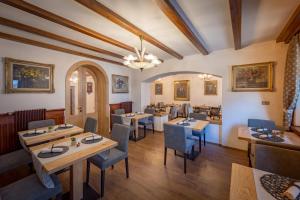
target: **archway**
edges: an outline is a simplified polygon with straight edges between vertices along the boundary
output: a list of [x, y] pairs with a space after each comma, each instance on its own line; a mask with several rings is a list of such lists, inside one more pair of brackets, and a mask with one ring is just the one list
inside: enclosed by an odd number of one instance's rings
[[[76, 63], [71, 66], [67, 73], [65, 82], [66, 88], [65, 98], [66, 110], [66, 122], [69, 122], [72, 118], [72, 107], [73, 107], [72, 103], [70, 81], [73, 73], [79, 70], [79, 69], [83, 69], [92, 76], [95, 81], [94, 87], [95, 97], [95, 109], [96, 117], [94, 117], [98, 119], [98, 132], [105, 133], [109, 132], [109, 83], [108, 78], [103, 68], [98, 64], [91, 61], [81, 61]], [[79, 112], [83, 111], [79, 108]]]

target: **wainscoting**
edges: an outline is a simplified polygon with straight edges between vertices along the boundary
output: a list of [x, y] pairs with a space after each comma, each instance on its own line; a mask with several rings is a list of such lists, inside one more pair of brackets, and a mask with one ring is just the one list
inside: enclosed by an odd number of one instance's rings
[[51, 110], [41, 109], [33, 110], [18, 111], [10, 113], [0, 114], [0, 155], [16, 150], [21, 148], [17, 132], [23, 130], [27, 130], [27, 123], [30, 121], [48, 119], [55, 119], [56, 124], [60, 124], [64, 123], [64, 109], [55, 109]]
[[129, 113], [132, 112], [132, 102], [130, 101], [126, 102], [123, 102], [114, 104], [110, 104], [110, 127], [112, 128], [111, 114], [115, 113], [114, 112], [114, 110], [119, 109], [124, 109], [125, 111], [125, 113]]

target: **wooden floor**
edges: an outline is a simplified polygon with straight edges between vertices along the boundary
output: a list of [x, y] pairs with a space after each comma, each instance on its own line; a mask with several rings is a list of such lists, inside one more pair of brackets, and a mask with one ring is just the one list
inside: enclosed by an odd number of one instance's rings
[[[129, 148], [129, 162], [130, 178], [126, 180], [125, 171], [125, 161], [121, 162], [112, 169], [110, 168], [106, 170], [105, 195], [103, 200], [113, 200], [117, 199], [128, 200], [136, 199], [143, 200], [172, 200], [196, 199], [199, 200], [225, 200], [229, 198], [231, 167], [231, 162], [247, 165], [247, 157], [246, 152], [222, 147], [212, 144], [208, 144], [202, 149], [202, 153], [193, 161], [187, 160], [187, 174], [183, 174], [183, 158], [174, 155], [174, 151], [170, 150], [168, 152], [167, 163], [166, 168], [163, 164], [163, 133], [155, 133], [154, 135], [149, 131], [147, 137], [141, 141], [135, 142], [130, 141]], [[99, 193], [99, 184], [100, 170], [92, 165], [91, 170], [90, 185]], [[65, 192], [68, 190], [69, 182], [69, 176], [67, 172], [59, 176], [63, 184]], [[27, 173], [23, 171], [12, 173], [9, 179], [13, 176], [23, 176]], [[1, 180], [9, 181], [7, 177], [3, 177], [0, 176]]]

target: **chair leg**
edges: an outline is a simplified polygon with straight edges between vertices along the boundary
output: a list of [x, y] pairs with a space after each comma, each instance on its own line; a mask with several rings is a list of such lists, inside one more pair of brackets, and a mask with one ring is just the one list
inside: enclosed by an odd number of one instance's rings
[[62, 193], [60, 193], [56, 195], [55, 200], [62, 200], [62, 195], [63, 197]]
[[103, 197], [104, 195], [104, 191], [105, 177], [105, 170], [101, 170], [101, 191], [100, 189], [101, 193], [100, 196]]
[[174, 150], [174, 154], [176, 157], [177, 153], [176, 155], [176, 150]]
[[129, 169], [128, 162], [128, 158], [129, 157], [125, 158], [125, 162], [126, 174], [126, 178], [129, 178]]
[[144, 139], [146, 136], [146, 125], [144, 125]]
[[252, 167], [251, 158], [251, 143], [248, 143], [248, 152], [247, 153], [248, 155], [249, 167]]
[[203, 135], [204, 139], [204, 146], [206, 146], [206, 135], [205, 131]]
[[86, 184], [90, 183], [89, 182], [90, 168], [90, 163], [91, 162], [87, 161], [86, 174]]
[[166, 165], [167, 153], [167, 148], [165, 146], [164, 155], [164, 165]]
[[187, 155], [188, 154], [184, 153], [184, 172], [186, 175], [186, 165]]
[[199, 137], [199, 152], [201, 152], [202, 146], [202, 145], [201, 142], [202, 144], [201, 138], [201, 134]]
[[112, 164], [111, 169], [114, 169], [114, 165], [113, 166]]
[[152, 130], [154, 135], [154, 122], [152, 125]]

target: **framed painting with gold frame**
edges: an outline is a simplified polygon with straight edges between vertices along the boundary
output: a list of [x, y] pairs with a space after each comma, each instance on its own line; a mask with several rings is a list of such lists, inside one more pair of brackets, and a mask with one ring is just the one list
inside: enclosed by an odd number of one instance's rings
[[265, 62], [263, 63], [256, 63], [252, 64], [236, 65], [232, 66], [232, 91], [244, 91], [248, 92], [255, 91], [273, 91], [273, 62]]
[[205, 80], [204, 83], [204, 95], [217, 95], [218, 83], [218, 81], [216, 80]]
[[189, 101], [190, 99], [190, 81], [188, 80], [181, 80], [177, 81], [174, 81], [174, 100], [179, 101]]
[[161, 83], [155, 83], [155, 95], [162, 95], [163, 93], [163, 84]]
[[6, 93], [54, 93], [54, 64], [46, 64], [9, 58], [4, 58], [5, 66], [6, 88]]

